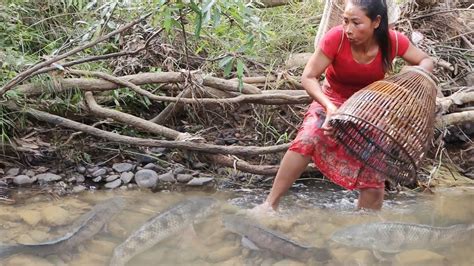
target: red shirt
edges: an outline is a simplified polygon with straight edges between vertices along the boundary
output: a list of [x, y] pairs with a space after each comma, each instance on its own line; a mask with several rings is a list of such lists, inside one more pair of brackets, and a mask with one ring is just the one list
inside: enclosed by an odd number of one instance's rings
[[[327, 56], [333, 60], [326, 70], [326, 80], [329, 86], [323, 86], [324, 93], [329, 97], [331, 101], [343, 102], [357, 91], [370, 84], [376, 81], [384, 78], [385, 74], [383, 70], [382, 58], [380, 48], [374, 60], [366, 64], [357, 63], [353, 58], [350, 43], [343, 31], [342, 26], [336, 26], [327, 32], [319, 44], [321, 51]], [[390, 30], [391, 52], [390, 60], [392, 60], [397, 56], [402, 56], [407, 50], [409, 46], [409, 40], [406, 36], [399, 32]], [[341, 47], [339, 51], [338, 50], [341, 43], [342, 34], [344, 34]], [[396, 52], [397, 42], [398, 38], [398, 52]]]

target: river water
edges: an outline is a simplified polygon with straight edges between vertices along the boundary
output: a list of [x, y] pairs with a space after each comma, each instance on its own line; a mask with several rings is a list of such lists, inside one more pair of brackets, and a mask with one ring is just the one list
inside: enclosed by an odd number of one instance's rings
[[[178, 192], [122, 191], [102, 191], [88, 192], [55, 200], [47, 195], [32, 196], [13, 206], [0, 206], [0, 236], [2, 244], [29, 243], [37, 243], [66, 234], [68, 226], [78, 217], [100, 201], [117, 196], [125, 197], [127, 204], [126, 208], [110, 222], [105, 230], [82, 244], [71, 254], [63, 254], [51, 255], [43, 258], [31, 255], [19, 254], [0, 259], [0, 265], [108, 265], [113, 249], [130, 234], [152, 217], [183, 199], [193, 196], [212, 196], [222, 202], [221, 210], [217, 214], [194, 226], [194, 233], [190, 230], [166, 239], [147, 251], [134, 257], [127, 265], [304, 265], [305, 263], [285, 258], [280, 255], [263, 250], [254, 251], [242, 246], [239, 237], [225, 229], [221, 221], [221, 213], [250, 208], [263, 201], [268, 191], [256, 189], [240, 189], [227, 192], [204, 192], [195, 190]], [[435, 250], [429, 249], [407, 251], [378, 259], [371, 251], [341, 246], [329, 240], [332, 233], [347, 226], [361, 223], [383, 221], [393, 221], [425, 224], [435, 226], [445, 226], [462, 223], [474, 223], [474, 188], [453, 188], [439, 189], [433, 194], [405, 192], [387, 196], [382, 212], [361, 212], [354, 209], [357, 197], [356, 192], [345, 191], [322, 183], [309, 186], [297, 184], [282, 201], [280, 214], [273, 216], [261, 216], [258, 221], [263, 225], [279, 232], [298, 242], [318, 247], [328, 248], [334, 257], [327, 265], [474, 265], [474, 239]], [[307, 265], [315, 265], [311, 260]]]

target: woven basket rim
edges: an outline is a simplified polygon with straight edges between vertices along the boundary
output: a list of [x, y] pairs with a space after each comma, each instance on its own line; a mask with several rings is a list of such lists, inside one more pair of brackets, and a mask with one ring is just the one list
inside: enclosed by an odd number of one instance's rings
[[437, 80], [437, 79], [433, 74], [426, 71], [426, 70], [419, 66], [405, 66], [405, 70], [399, 74], [411, 71], [416, 72], [421, 75], [422, 75], [430, 82], [431, 82], [434, 87], [437, 88], [437, 84], [435, 80]]

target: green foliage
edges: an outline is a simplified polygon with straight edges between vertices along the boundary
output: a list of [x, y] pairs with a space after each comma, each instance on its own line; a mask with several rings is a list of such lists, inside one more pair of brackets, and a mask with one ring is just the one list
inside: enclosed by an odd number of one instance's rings
[[[182, 49], [183, 54], [205, 58], [198, 67], [204, 72], [227, 77], [237, 77], [242, 88], [242, 79], [250, 71], [254, 71], [255, 62], [259, 62], [261, 66], [281, 65], [289, 53], [294, 52], [310, 51], [319, 20], [316, 15], [322, 12], [321, 2], [307, 0], [286, 6], [267, 9], [253, 8], [252, 1], [232, 0], [79, 0], [4, 0], [0, 6], [0, 85], [15, 77], [19, 72], [38, 62], [65, 52], [116, 29], [121, 25], [147, 13], [152, 13], [149, 19], [124, 33], [96, 46], [89, 48], [69, 59], [115, 52], [123, 47], [123, 37], [134, 32], [145, 32], [140, 37], [145, 39], [160, 28], [164, 28], [164, 32], [160, 37], [162, 42], [176, 43], [174, 49]], [[126, 88], [122, 88], [100, 96], [111, 96], [114, 100], [115, 108], [119, 110], [146, 109], [151, 105], [150, 100]], [[47, 93], [40, 99], [48, 100], [50, 110], [56, 113], [63, 114], [70, 111], [78, 111], [77, 106], [83, 96], [81, 92], [76, 91], [65, 94]], [[287, 137], [271, 126], [267, 118], [258, 118], [266, 139], [285, 141]], [[111, 66], [104, 62], [93, 62], [75, 66], [75, 68], [111, 72]], [[47, 75], [40, 75], [32, 80], [52, 84], [51, 77]], [[6, 97], [13, 97], [20, 102], [22, 95], [15, 95], [12, 90]], [[149, 71], [159, 70], [162, 66], [150, 66]], [[184, 26], [186, 36], [181, 32]], [[187, 48], [183, 48], [186, 41]]]

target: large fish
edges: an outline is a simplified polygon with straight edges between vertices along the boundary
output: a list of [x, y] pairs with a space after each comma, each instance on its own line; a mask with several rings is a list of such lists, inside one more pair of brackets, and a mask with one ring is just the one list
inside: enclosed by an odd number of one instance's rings
[[55, 254], [69, 252], [85, 241], [90, 240], [95, 235], [100, 232], [105, 225], [109, 221], [124, 208], [125, 202], [123, 198], [117, 197], [100, 203], [95, 206], [88, 212], [78, 218], [71, 227], [73, 229], [64, 236], [48, 241], [35, 244], [21, 244], [4, 246], [0, 245], [0, 258], [19, 253], [24, 253], [33, 254], [41, 256], [46, 256], [51, 254]]
[[331, 257], [331, 256], [327, 249], [319, 248], [300, 244], [292, 240], [280, 233], [262, 226], [257, 223], [256, 222], [244, 217], [235, 215], [225, 215], [223, 219], [224, 226], [230, 231], [242, 236], [244, 244], [247, 240], [247, 245], [250, 245], [250, 248], [258, 248], [270, 250], [279, 254], [302, 261], [306, 261], [313, 257], [317, 261], [328, 261]]
[[387, 222], [378, 222], [374, 223], [353, 225], [336, 232], [331, 236], [331, 240], [347, 246], [359, 248], [369, 249], [386, 253], [396, 253], [404, 250], [424, 248], [425, 249], [442, 247], [447, 245], [472, 239], [474, 232], [474, 224], [460, 224], [447, 227], [436, 227], [425, 225], [405, 223]]
[[218, 205], [218, 200], [208, 197], [200, 197], [198, 198], [190, 198], [183, 201], [162, 212], [158, 215], [153, 217], [144, 224], [136, 231], [129, 236], [125, 241], [115, 248], [110, 263], [111, 266], [117, 266], [124, 265], [132, 258], [136, 255], [145, 251], [152, 247], [162, 240], [183, 230], [197, 222], [201, 222], [215, 211]]

